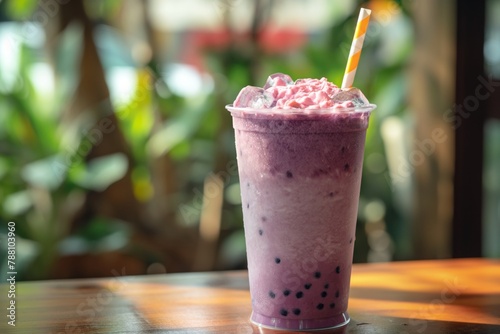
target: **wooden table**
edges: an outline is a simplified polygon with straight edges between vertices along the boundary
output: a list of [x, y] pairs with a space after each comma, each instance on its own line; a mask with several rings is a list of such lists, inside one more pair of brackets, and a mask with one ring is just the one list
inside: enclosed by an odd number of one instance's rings
[[[231, 333], [240, 334], [277, 332], [261, 330], [247, 321], [251, 310], [246, 272], [192, 273], [125, 277], [126, 268], [114, 271], [115, 278], [28, 282], [17, 282], [16, 287], [16, 328], [7, 325], [6, 297], [8, 285], [3, 284], [0, 291], [2, 316], [0, 326], [0, 333], [32, 334], [45, 333], [61, 334], [66, 333]], [[351, 294], [349, 304], [351, 320], [344, 332], [351, 333], [500, 333], [500, 261], [483, 259], [461, 259], [454, 260], [399, 262], [380, 264], [360, 264], [353, 267]]]

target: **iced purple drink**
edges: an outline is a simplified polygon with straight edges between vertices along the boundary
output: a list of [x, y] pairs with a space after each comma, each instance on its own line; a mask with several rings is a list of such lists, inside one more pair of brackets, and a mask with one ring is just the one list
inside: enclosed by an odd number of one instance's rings
[[244, 221], [252, 308], [251, 321], [266, 327], [286, 329], [315, 329], [342, 326], [348, 323], [347, 307], [365, 139], [370, 113], [374, 108], [358, 90], [343, 91], [325, 80], [302, 79], [294, 82], [286, 75], [278, 74], [270, 77], [264, 88], [246, 87], [240, 93], [233, 106], [226, 107], [233, 116]]

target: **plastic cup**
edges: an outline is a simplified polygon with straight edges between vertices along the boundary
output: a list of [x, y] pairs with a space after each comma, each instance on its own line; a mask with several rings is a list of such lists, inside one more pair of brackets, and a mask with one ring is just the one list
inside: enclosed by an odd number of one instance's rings
[[240, 182], [252, 309], [251, 321], [259, 326], [276, 329], [301, 330], [336, 328], [346, 325], [349, 321], [347, 310], [354, 243], [366, 131], [371, 113], [377, 106], [371, 105], [339, 111], [325, 110], [320, 111], [237, 108], [227, 105], [233, 119]]

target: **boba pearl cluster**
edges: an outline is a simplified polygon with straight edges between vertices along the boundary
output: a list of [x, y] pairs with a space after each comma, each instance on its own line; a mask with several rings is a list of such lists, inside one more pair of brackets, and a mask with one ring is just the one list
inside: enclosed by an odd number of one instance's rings
[[[316, 300], [315, 307], [318, 311], [335, 308], [337, 299], [340, 297], [340, 291], [334, 287], [333, 283], [326, 281], [322, 279], [322, 273], [319, 271], [315, 271], [303, 285], [297, 289], [293, 290], [286, 288], [281, 291], [270, 290], [268, 294], [270, 299], [275, 299], [280, 292], [285, 297], [297, 300], [287, 304], [296, 305], [290, 308], [282, 307], [279, 312], [281, 316], [285, 317], [294, 315], [297, 316], [301, 315], [302, 310], [300, 309], [301, 301], [307, 298], [311, 300]], [[280, 264], [282, 262], [278, 257], [274, 259], [275, 264]], [[340, 274], [341, 268], [342, 267], [338, 266], [335, 269], [335, 273]], [[316, 286], [320, 286], [320, 292], [312, 292]]]

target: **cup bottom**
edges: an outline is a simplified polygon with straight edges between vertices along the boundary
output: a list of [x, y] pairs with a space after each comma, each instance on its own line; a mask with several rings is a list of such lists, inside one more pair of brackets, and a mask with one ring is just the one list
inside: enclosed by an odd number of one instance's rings
[[336, 329], [345, 326], [350, 322], [350, 318], [347, 312], [342, 313], [333, 317], [318, 319], [286, 319], [270, 317], [253, 312], [250, 319], [254, 324], [264, 328], [276, 330], [294, 330], [299, 331], [303, 330], [314, 331], [318, 331]]

